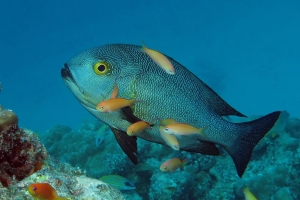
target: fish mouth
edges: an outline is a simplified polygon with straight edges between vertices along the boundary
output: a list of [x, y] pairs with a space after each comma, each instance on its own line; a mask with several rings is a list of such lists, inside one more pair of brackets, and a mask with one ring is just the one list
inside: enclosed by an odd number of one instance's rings
[[74, 79], [67, 63], [65, 63], [64, 66], [65, 67], [61, 69], [61, 74], [62, 78], [67, 80], [69, 81], [73, 81], [71, 82], [75, 83]]
[[91, 99], [86, 98], [86, 95], [82, 87], [78, 87], [80, 86], [77, 84], [67, 63], [65, 63], [63, 68], [61, 70], [61, 75], [65, 83], [68, 87], [73, 93], [78, 100], [86, 107], [91, 110], [96, 110], [95, 106], [96, 108], [95, 102], [92, 102]]

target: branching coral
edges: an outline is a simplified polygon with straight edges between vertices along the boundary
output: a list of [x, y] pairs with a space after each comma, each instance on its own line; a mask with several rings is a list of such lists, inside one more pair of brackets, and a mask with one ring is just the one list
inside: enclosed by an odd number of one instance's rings
[[45, 148], [40, 142], [36, 135], [29, 131], [25, 129], [20, 129], [18, 126], [18, 118], [16, 114], [10, 110], [6, 110], [0, 107], [0, 181], [4, 187], [8, 187], [14, 180], [21, 180], [34, 172], [40, 168], [40, 163], [47, 157], [47, 153]]

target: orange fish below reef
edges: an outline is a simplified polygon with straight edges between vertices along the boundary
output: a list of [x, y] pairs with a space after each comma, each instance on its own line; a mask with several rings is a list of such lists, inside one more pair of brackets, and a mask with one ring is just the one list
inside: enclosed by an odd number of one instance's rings
[[97, 110], [101, 112], [112, 112], [120, 109], [124, 107], [131, 106], [136, 102], [139, 102], [136, 100], [130, 100], [123, 98], [110, 98], [112, 99], [105, 100], [99, 103], [96, 107]]
[[160, 169], [163, 172], [171, 172], [177, 170], [179, 167], [182, 172], [183, 170], [185, 165], [187, 164], [188, 160], [189, 159], [184, 159], [182, 160], [178, 158], [172, 158], [168, 160], [167, 160], [161, 164]]
[[150, 128], [150, 123], [143, 121], [139, 121], [135, 123], [134, 123], [128, 127], [127, 131], [127, 135], [131, 136], [136, 135], [141, 132], [147, 128]]
[[248, 187], [244, 188], [243, 191], [245, 196], [245, 200], [257, 200], [257, 199], [251, 192]]
[[144, 52], [159, 66], [167, 73], [173, 75], [175, 74], [175, 71], [173, 66], [166, 56], [165, 56], [159, 52], [151, 49], [147, 48], [143, 42], [142, 48], [141, 48], [143, 52]]
[[180, 135], [184, 135], [199, 134], [204, 137], [206, 137], [204, 133], [203, 132], [204, 129], [202, 128], [197, 128], [193, 126], [187, 124], [179, 123], [172, 123], [174, 124], [170, 124], [166, 126], [165, 125], [164, 131], [169, 134]]
[[34, 200], [68, 200], [67, 198], [61, 197], [58, 196], [57, 193], [53, 187], [48, 183], [34, 183], [30, 185], [29, 184], [28, 191], [34, 198]]

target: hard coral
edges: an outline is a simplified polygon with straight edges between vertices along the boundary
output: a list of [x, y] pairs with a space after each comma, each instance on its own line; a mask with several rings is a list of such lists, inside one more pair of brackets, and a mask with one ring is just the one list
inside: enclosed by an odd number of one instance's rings
[[10, 110], [6, 110], [0, 107], [0, 181], [4, 187], [8, 187], [12, 182], [14, 180], [21, 180], [28, 176], [39, 169], [39, 164], [47, 157], [47, 153], [45, 148], [40, 142], [36, 135], [29, 131], [18, 127], [18, 119], [16, 114]]
[[0, 106], [0, 132], [4, 131], [10, 128], [10, 127], [18, 124], [18, 118], [16, 114], [10, 110], [8, 110], [2, 109], [4, 108]]

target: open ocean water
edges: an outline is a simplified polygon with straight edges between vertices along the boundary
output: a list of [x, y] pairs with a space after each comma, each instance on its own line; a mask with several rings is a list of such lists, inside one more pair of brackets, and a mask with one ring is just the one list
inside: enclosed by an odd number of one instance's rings
[[226, 101], [233, 107], [247, 116], [256, 115], [264, 115], [277, 110], [287, 110], [291, 117], [300, 118], [300, 2], [296, 0], [236, 1], [198, 1], [194, 0], [176, 1], [169, 0], [161, 1], [108, 0], [72, 1], [31, 1], [22, 0], [18, 1], [1, 1], [0, 6], [0, 80], [2, 87], [0, 94], [0, 104], [7, 109], [11, 109], [18, 115], [20, 126], [42, 133], [56, 125], [64, 125], [75, 129], [86, 119], [95, 119], [79, 103], [63, 82], [60, 72], [63, 64], [82, 51], [94, 47], [114, 43], [119, 43], [141, 45], [143, 40], [149, 48], [153, 48], [173, 58], [194, 73], [212, 88]]
[[288, 110], [293, 117], [300, 117], [300, 95], [299, 90], [300, 76], [300, 1], [293, 1], [206, 1], [108, 1], [104, 1], [11, 1], [1, 2], [0, 11], [0, 31], [1, 39], [0, 50], [1, 54], [0, 79], [3, 88], [0, 95], [1, 104], [7, 108], [13, 109], [19, 116], [21, 126], [40, 131], [44, 131], [57, 124], [61, 124], [75, 127], [83, 119], [91, 117], [70, 93], [61, 78], [60, 70], [64, 63], [83, 50], [93, 47], [111, 43], [121, 43], [141, 45], [142, 40], [150, 47], [158, 50], [170, 56], [188, 68], [220, 94], [233, 107], [248, 115], [266, 114], [275, 110]]

